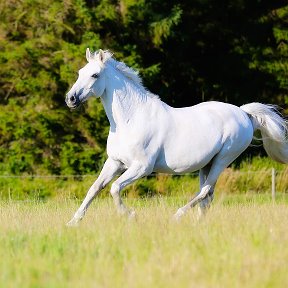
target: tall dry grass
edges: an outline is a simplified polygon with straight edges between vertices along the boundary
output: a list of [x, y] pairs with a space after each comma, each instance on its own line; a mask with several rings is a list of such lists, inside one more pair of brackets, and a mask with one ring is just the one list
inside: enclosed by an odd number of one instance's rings
[[148, 198], [140, 200], [126, 200], [130, 206], [134, 206], [138, 217], [132, 222], [117, 215], [111, 199], [99, 199], [95, 201], [80, 226], [75, 229], [68, 228], [64, 225], [79, 204], [73, 201], [55, 201], [42, 202], [0, 201], [0, 287], [144, 287], [288, 287], [287, 265], [288, 261], [288, 217], [287, 200], [273, 204], [262, 196], [255, 196], [247, 201], [246, 196], [240, 196], [233, 202], [219, 199], [201, 222], [196, 221], [196, 210], [191, 210], [181, 223], [172, 222], [171, 216], [185, 200], [181, 198], [163, 197]]

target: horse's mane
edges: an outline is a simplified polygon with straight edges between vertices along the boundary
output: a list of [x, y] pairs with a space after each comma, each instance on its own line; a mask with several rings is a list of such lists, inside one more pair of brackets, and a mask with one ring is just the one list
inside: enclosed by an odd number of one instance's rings
[[113, 57], [113, 53], [112, 53], [108, 50], [106, 50], [104, 51], [105, 55], [105, 59], [104, 61], [110, 64], [116, 69], [121, 72], [124, 76], [131, 80], [134, 84], [143, 88], [149, 97], [154, 98], [159, 98], [158, 96], [154, 94], [149, 91], [143, 86], [142, 79], [139, 74], [139, 72], [129, 67], [123, 62], [118, 61]]

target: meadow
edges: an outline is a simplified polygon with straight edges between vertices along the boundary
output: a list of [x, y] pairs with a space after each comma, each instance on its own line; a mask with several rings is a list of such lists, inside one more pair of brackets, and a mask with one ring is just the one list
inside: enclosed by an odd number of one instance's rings
[[[75, 177], [32, 177], [0, 178], [0, 287], [152, 287], [288, 287], [287, 265], [288, 261], [288, 193], [288, 173], [287, 166], [270, 163], [268, 159], [255, 159], [250, 163], [243, 163], [238, 167], [231, 167], [225, 170], [216, 186], [215, 199], [209, 213], [199, 221], [197, 217], [197, 207], [187, 213], [179, 223], [175, 223], [172, 216], [190, 197], [198, 188], [198, 175], [175, 177], [164, 175], [158, 175], [138, 181], [123, 192], [124, 200], [130, 207], [134, 207], [137, 217], [133, 221], [117, 214], [107, 187], [103, 192], [92, 204], [80, 226], [71, 229], [65, 225], [77, 208], [95, 176]], [[271, 167], [276, 168], [276, 201], [271, 200]]]
[[0, 201], [0, 287], [287, 287], [288, 239], [288, 198], [286, 194], [279, 195], [273, 204], [269, 195], [263, 195], [219, 195], [209, 213], [201, 220], [197, 222], [197, 209], [191, 210], [178, 224], [173, 221], [172, 216], [176, 209], [186, 201], [185, 197], [163, 197], [159, 196], [140, 199], [126, 199], [129, 205], [135, 208], [137, 215], [135, 220], [129, 220], [118, 215], [110, 198], [96, 199], [79, 227], [69, 229], [65, 225], [80, 202], [73, 200], [24, 201], [6, 200]]

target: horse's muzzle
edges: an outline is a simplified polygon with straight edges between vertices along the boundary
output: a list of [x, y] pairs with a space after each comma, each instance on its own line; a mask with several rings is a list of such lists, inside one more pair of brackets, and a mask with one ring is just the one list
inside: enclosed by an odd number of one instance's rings
[[67, 94], [66, 97], [65, 101], [68, 107], [72, 109], [73, 109], [77, 108], [80, 104], [80, 100], [78, 95], [75, 93], [71, 95]]

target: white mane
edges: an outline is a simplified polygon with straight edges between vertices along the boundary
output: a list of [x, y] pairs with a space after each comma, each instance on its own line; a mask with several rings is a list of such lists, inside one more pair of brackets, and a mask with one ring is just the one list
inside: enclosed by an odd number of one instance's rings
[[106, 50], [105, 52], [104, 50], [105, 56], [105, 63], [106, 61], [110, 64], [116, 69], [121, 72], [124, 76], [131, 80], [132, 82], [138, 86], [139, 86], [144, 89], [148, 96], [152, 98], [159, 98], [158, 96], [154, 94], [149, 91], [143, 86], [142, 79], [139, 75], [139, 72], [129, 67], [123, 62], [117, 61], [117, 60], [113, 58], [113, 54], [108, 50]]

